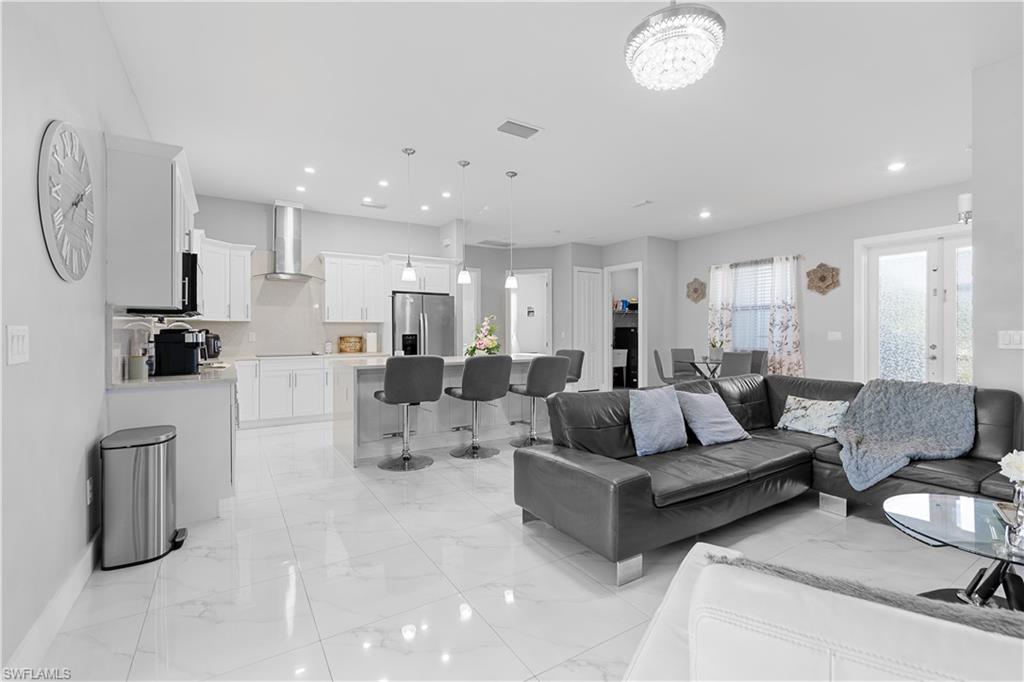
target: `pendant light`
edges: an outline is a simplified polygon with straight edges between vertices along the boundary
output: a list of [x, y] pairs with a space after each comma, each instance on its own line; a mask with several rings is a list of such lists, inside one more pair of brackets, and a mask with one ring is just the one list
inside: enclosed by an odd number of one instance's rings
[[[466, 160], [460, 160], [458, 163], [462, 170], [461, 214], [464, 233], [463, 237], [464, 243], [468, 241], [468, 226], [465, 215], [466, 180], [465, 173], [465, 168], [471, 163]], [[468, 285], [472, 284], [472, 278], [470, 273], [466, 266], [465, 259], [465, 254], [461, 268], [458, 273], [456, 282], [460, 285]]]
[[[401, 281], [406, 282], [414, 282], [418, 281], [418, 276], [411, 262], [411, 220], [407, 219], [407, 261], [401, 273]], [[407, 159], [407, 184], [409, 196], [409, 207], [411, 212], [413, 205], [413, 194], [411, 182], [411, 156], [415, 154], [415, 149], [406, 147], [402, 149], [402, 153], [406, 155]]]
[[514, 272], [512, 260], [513, 256], [512, 247], [512, 204], [513, 194], [512, 192], [513, 180], [517, 175], [517, 171], [510, 170], [505, 173], [509, 180], [509, 269], [509, 273], [505, 281], [504, 287], [507, 289], [518, 289], [518, 280]]

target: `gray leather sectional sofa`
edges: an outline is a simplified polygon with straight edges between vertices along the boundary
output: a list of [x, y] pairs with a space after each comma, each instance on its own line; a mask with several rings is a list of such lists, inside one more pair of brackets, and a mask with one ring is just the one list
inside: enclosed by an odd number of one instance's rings
[[860, 383], [752, 374], [721, 379], [690, 381], [675, 385], [676, 390], [720, 394], [737, 421], [751, 434], [752, 439], [703, 447], [690, 432], [686, 449], [637, 458], [629, 420], [629, 391], [554, 394], [547, 399], [553, 444], [516, 449], [514, 456], [516, 502], [523, 510], [524, 522], [540, 518], [617, 564], [620, 584], [642, 575], [642, 552], [719, 527], [813, 489], [836, 497], [875, 504], [894, 494], [926, 491], [964, 493], [1004, 499], [1013, 497], [1010, 482], [998, 472], [998, 458], [1021, 443], [1021, 396], [999, 389], [977, 389], [975, 398], [977, 429], [974, 447], [965, 456], [952, 460], [915, 462], [864, 492], [855, 492], [848, 484], [838, 457], [840, 448], [833, 438], [774, 429], [789, 395], [822, 400], [852, 400], [862, 387]]

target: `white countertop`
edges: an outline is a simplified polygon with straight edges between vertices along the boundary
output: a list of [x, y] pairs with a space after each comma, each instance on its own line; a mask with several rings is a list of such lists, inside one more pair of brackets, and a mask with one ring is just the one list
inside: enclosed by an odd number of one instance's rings
[[[376, 370], [383, 370], [388, 357], [366, 357], [368, 358], [354, 359], [344, 364], [354, 367], [357, 372]], [[450, 356], [442, 358], [446, 367], [457, 366], [463, 366], [466, 360], [466, 356]], [[524, 353], [522, 354], [513, 354], [512, 357], [513, 364], [527, 364], [537, 355]]]
[[238, 380], [234, 368], [230, 367], [225, 369], [202, 369], [199, 374], [187, 375], [154, 376], [139, 380], [127, 380], [109, 385], [107, 390], [112, 391], [153, 388], [172, 386], [193, 385], [207, 385], [221, 383], [234, 383]]
[[363, 358], [386, 357], [391, 353], [380, 352], [374, 353], [320, 353], [316, 354], [309, 352], [305, 353], [272, 353], [229, 357], [221, 356], [218, 361], [229, 363], [244, 361], [254, 361], [271, 359], [304, 358], [320, 358], [326, 360], [349, 360]]

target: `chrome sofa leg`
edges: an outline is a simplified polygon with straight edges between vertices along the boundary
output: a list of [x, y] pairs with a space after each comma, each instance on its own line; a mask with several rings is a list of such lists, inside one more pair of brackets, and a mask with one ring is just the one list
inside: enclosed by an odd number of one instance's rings
[[847, 499], [821, 492], [819, 492], [819, 509], [828, 513], [843, 517], [848, 517]]
[[643, 576], [643, 554], [638, 554], [631, 557], [616, 562], [616, 586], [622, 586]]

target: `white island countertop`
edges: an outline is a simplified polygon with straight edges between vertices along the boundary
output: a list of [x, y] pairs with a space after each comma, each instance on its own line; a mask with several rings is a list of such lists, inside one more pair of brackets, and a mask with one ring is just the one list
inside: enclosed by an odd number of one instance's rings
[[158, 376], [154, 376], [138, 380], [125, 380], [119, 383], [113, 383], [107, 387], [107, 391], [115, 391], [192, 385], [194, 386], [221, 383], [234, 383], [238, 380], [234, 367], [229, 367], [221, 369], [214, 369], [204, 368], [197, 374]]
[[324, 353], [320, 352], [286, 353], [267, 353], [251, 355], [231, 356], [221, 356], [218, 360], [229, 363], [251, 361], [285, 359], [321, 359], [326, 361], [343, 360], [351, 360], [376, 357], [385, 357], [391, 354], [385, 352], [365, 353]]
[[[354, 358], [344, 363], [354, 368], [356, 372], [373, 371], [375, 370], [380, 371], [384, 369], [389, 356], [375, 357]], [[466, 356], [448, 356], [443, 358], [446, 367], [463, 366], [466, 360]], [[539, 355], [524, 353], [518, 353], [512, 355], [513, 364], [527, 363]]]

